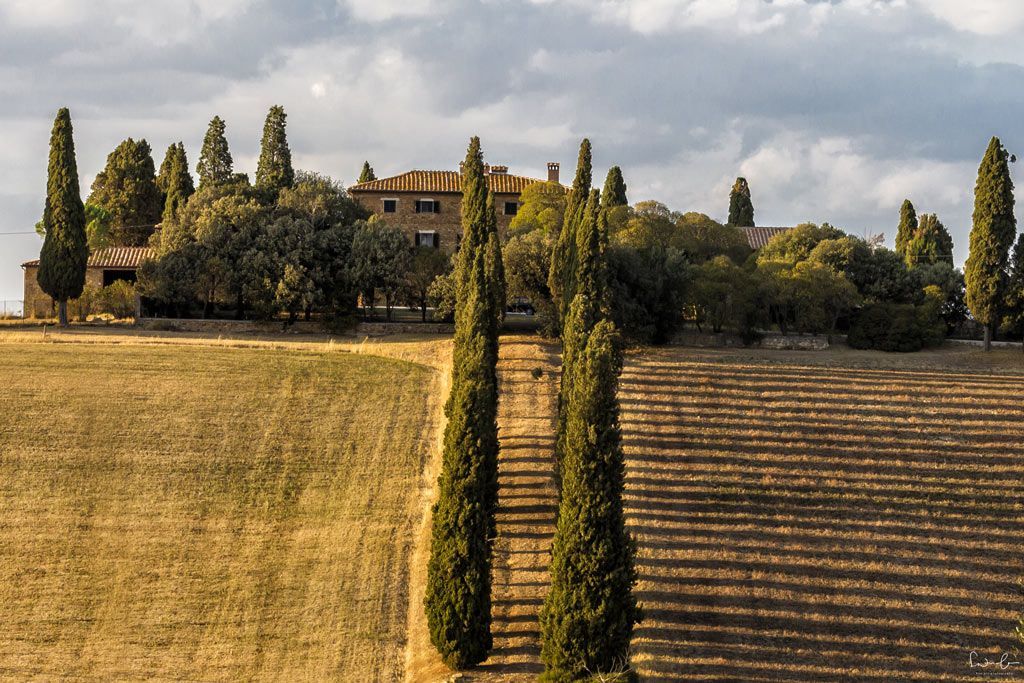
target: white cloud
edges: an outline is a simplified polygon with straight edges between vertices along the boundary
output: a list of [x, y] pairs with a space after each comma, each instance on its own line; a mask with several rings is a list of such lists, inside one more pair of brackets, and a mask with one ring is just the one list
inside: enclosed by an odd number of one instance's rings
[[340, 4], [348, 8], [356, 19], [369, 22], [382, 22], [398, 17], [418, 17], [436, 14], [442, 10], [442, 2], [438, 0], [339, 0]]
[[1005, 35], [1019, 32], [1024, 26], [1024, 3], [1019, 0], [915, 0], [915, 5], [952, 26], [954, 29], [983, 35]]
[[314, 82], [310, 87], [310, 91], [312, 96], [316, 99], [321, 99], [326, 96], [326, 87], [322, 81]]

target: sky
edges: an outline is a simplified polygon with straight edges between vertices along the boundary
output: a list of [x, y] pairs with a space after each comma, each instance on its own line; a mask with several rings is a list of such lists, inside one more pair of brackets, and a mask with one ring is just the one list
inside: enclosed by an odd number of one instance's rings
[[[855, 235], [884, 233], [891, 246], [902, 200], [910, 197], [920, 213], [936, 213], [955, 237], [957, 262], [965, 260], [977, 167], [991, 135], [1024, 160], [1024, 3], [1017, 0], [341, 0], [149, 0], [0, 0], [0, 233], [30, 232], [43, 211], [49, 131], [58, 107], [71, 108], [83, 199], [110, 151], [127, 136], [149, 140], [158, 166], [169, 143], [183, 140], [193, 171], [206, 125], [215, 114], [224, 118], [237, 171], [254, 173], [263, 120], [270, 105], [285, 106], [294, 165], [351, 184], [367, 159], [380, 177], [414, 169], [456, 169], [471, 135], [480, 135], [487, 161], [523, 175], [545, 178], [547, 161], [561, 162], [563, 182], [571, 181], [579, 141], [586, 136], [593, 142], [596, 186], [610, 165], [621, 165], [632, 202], [655, 199], [678, 211], [699, 211], [724, 221], [732, 182], [740, 174], [749, 180], [759, 226], [828, 222]], [[37, 256], [41, 241], [33, 234], [1, 234], [0, 239], [0, 301], [22, 297], [21, 262]]]

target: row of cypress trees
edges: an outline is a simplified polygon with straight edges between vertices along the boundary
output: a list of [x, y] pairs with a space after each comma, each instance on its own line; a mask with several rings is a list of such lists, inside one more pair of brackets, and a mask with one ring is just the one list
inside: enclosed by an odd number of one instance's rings
[[451, 388], [445, 407], [447, 422], [444, 435], [442, 469], [438, 482], [439, 496], [434, 508], [425, 607], [431, 641], [447, 665], [458, 670], [483, 662], [492, 646], [491, 625], [491, 570], [498, 498], [497, 370], [498, 332], [505, 309], [505, 281], [493, 194], [489, 193], [479, 138], [473, 137], [463, 167], [461, 216], [463, 236], [456, 266], [456, 307]]
[[[560, 310], [563, 354], [556, 449], [559, 478], [559, 502], [557, 526], [552, 548], [551, 587], [540, 612], [544, 680], [558, 683], [589, 679], [606, 681], [632, 679], [629, 661], [629, 646], [634, 626], [642, 616], [632, 591], [637, 577], [634, 562], [635, 544], [626, 530], [622, 499], [625, 475], [617, 394], [622, 362], [621, 342], [609, 315], [609, 294], [606, 258], [608, 243], [607, 209], [618, 204], [614, 197], [602, 204], [601, 193], [591, 188], [591, 144], [585, 139], [581, 145], [577, 168], [562, 230], [554, 247], [549, 281]], [[612, 171], [605, 189], [624, 198], [625, 184]]]

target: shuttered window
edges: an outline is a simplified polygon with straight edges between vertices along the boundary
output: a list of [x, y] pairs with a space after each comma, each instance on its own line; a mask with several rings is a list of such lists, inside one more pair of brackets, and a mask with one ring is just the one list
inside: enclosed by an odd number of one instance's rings
[[397, 199], [383, 199], [383, 213], [395, 213], [397, 210]]
[[421, 199], [415, 201], [415, 213], [440, 213], [440, 202], [432, 199]]

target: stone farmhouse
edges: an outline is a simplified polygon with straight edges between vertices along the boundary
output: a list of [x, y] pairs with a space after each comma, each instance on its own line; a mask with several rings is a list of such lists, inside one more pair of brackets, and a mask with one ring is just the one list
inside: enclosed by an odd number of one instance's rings
[[[89, 256], [86, 272], [86, 286], [98, 287], [108, 286], [113, 283], [120, 280], [134, 283], [137, 278], [137, 272], [142, 262], [153, 257], [154, 251], [147, 247], [113, 247], [96, 251]], [[30, 318], [49, 318], [56, 316], [56, 307], [53, 299], [40, 288], [37, 278], [40, 260], [36, 259], [21, 264], [24, 271], [24, 316]]]
[[[457, 249], [461, 236], [461, 171], [429, 171], [413, 170], [399, 175], [361, 183], [347, 189], [352, 197], [368, 210], [381, 216], [404, 231], [413, 245], [439, 248], [451, 253]], [[540, 180], [535, 178], [509, 174], [507, 165], [484, 165], [490, 190], [494, 194], [499, 233], [504, 237], [511, 221], [518, 211], [521, 193], [525, 187]], [[547, 181], [559, 182], [559, 163], [547, 163]]]

